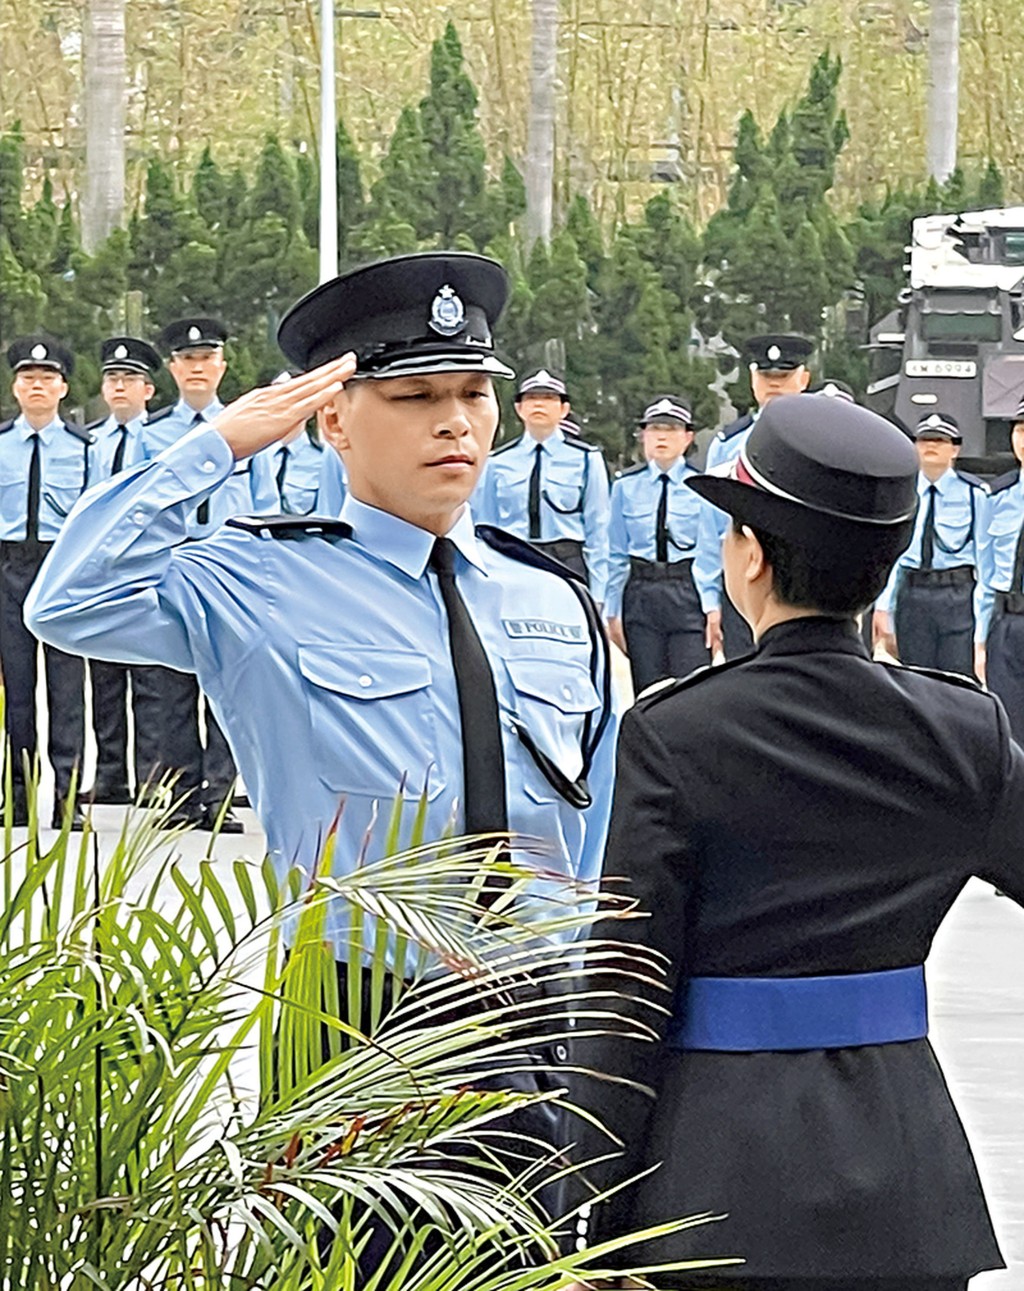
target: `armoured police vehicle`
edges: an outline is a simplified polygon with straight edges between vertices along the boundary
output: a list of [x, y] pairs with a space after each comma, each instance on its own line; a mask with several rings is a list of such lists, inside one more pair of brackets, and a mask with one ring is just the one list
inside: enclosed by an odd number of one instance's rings
[[910, 432], [930, 410], [954, 416], [963, 434], [962, 461], [966, 468], [989, 476], [1013, 467], [1009, 438], [1011, 420], [1024, 395], [1024, 206], [951, 215], [931, 215], [913, 220], [908, 285], [900, 295], [898, 306], [870, 330], [870, 378], [866, 403]]

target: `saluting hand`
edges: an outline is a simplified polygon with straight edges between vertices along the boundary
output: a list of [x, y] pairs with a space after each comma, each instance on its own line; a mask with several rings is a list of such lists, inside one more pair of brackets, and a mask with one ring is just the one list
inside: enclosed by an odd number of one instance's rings
[[224, 408], [211, 422], [227, 442], [236, 460], [245, 458], [285, 437], [290, 430], [329, 404], [355, 372], [356, 358], [352, 352], [290, 380], [251, 390]]

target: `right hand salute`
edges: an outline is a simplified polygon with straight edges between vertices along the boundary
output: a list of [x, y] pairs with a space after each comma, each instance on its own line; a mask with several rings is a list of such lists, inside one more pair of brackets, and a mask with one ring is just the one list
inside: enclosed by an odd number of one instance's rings
[[348, 353], [289, 381], [257, 388], [249, 391], [224, 408], [211, 422], [227, 442], [236, 460], [246, 458], [285, 437], [297, 423], [302, 422], [330, 403], [356, 371], [356, 359], [354, 353]]

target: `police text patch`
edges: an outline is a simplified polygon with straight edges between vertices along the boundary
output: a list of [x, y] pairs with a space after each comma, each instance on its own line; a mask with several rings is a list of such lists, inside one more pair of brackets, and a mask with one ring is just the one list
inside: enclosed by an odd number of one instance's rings
[[574, 641], [584, 640], [584, 628], [579, 625], [568, 624], [539, 619], [502, 619], [503, 624], [508, 635], [513, 638], [529, 638]]

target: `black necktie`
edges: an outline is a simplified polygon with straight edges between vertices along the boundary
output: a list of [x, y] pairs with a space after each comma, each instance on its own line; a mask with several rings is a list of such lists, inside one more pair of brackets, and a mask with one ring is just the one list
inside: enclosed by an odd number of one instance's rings
[[284, 486], [286, 477], [289, 454], [289, 449], [286, 445], [281, 448], [281, 458], [279, 467], [276, 474], [276, 487], [283, 510], [285, 505]]
[[455, 576], [455, 546], [447, 537], [435, 540], [429, 566], [436, 572], [448, 619], [449, 642], [456, 680], [463, 748], [465, 833], [472, 834], [506, 832], [508, 828], [504, 760], [497, 696], [492, 671], [482, 644], [457, 586]]
[[[209, 499], [206, 499], [197, 506], [196, 517], [197, 524], [204, 525], [208, 523], [210, 510]], [[191, 429], [203, 423], [204, 419], [200, 412], [196, 412], [191, 424]]]
[[1022, 523], [1016, 546], [1013, 572], [1010, 591], [1019, 593], [1024, 590], [1024, 523]]
[[40, 456], [40, 435], [36, 432], [32, 436], [33, 444], [28, 479], [26, 519], [26, 541], [38, 541], [39, 533], [40, 486], [41, 469]]
[[667, 520], [669, 475], [663, 472], [660, 476], [661, 491], [656, 514], [656, 561], [665, 563], [668, 559], [668, 535]]
[[128, 427], [124, 424], [119, 424], [117, 429], [120, 433], [120, 438], [117, 444], [113, 458], [111, 475], [116, 475], [122, 470], [128, 433]]
[[540, 505], [541, 493], [541, 455], [543, 451], [543, 443], [537, 442], [535, 449], [535, 458], [529, 479], [528, 507], [529, 521], [529, 539], [538, 541], [541, 537]]
[[929, 497], [928, 506], [922, 531], [920, 568], [924, 570], [931, 569], [933, 564], [935, 540], [935, 512], [937, 489], [933, 483], [928, 489]]

